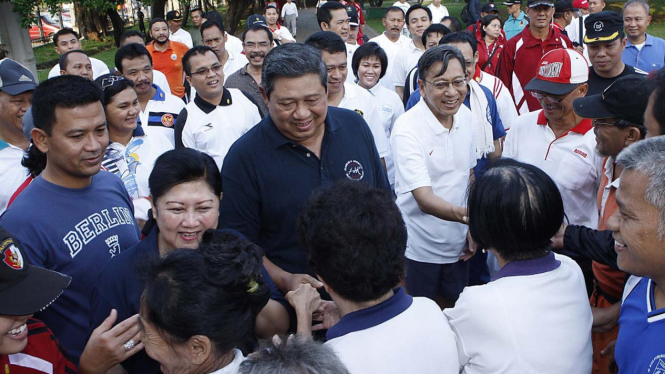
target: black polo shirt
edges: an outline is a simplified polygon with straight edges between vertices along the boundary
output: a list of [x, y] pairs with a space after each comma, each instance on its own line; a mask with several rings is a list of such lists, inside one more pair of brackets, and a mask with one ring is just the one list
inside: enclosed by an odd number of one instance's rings
[[647, 73], [641, 70], [635, 68], [626, 64], [624, 70], [620, 74], [616, 76], [611, 78], [607, 78], [601, 77], [596, 73], [593, 67], [589, 67], [588, 89], [587, 96], [593, 95], [600, 94], [616, 80], [621, 77], [633, 74], [637, 74], [646, 75]]
[[283, 270], [292, 273], [307, 273], [313, 275], [308, 265], [306, 254], [297, 237], [296, 230], [297, 218], [313, 191], [319, 187], [333, 183], [338, 180], [353, 179], [389, 191], [390, 187], [371, 132], [367, 124], [359, 114], [345, 109], [329, 107], [325, 123], [325, 131], [322, 142], [320, 159], [311, 151], [287, 138], [278, 131], [270, 116], [266, 116], [263, 120], [234, 143], [227, 154], [222, 168], [223, 196], [220, 207], [219, 227], [236, 229], [262, 248], [269, 259]]

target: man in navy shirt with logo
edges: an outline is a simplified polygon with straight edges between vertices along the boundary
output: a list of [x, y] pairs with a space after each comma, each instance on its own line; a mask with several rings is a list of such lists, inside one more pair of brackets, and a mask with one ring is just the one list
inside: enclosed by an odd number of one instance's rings
[[262, 90], [268, 103], [269, 115], [244, 135], [230, 148], [222, 168], [224, 195], [220, 208], [220, 227], [236, 229], [265, 250], [264, 264], [277, 286], [284, 292], [295, 290], [303, 283], [309, 283], [318, 288], [323, 285], [313, 278], [313, 274], [307, 263], [306, 254], [296, 235], [296, 219], [314, 189], [341, 179], [347, 179], [365, 183], [388, 191], [390, 187], [369, 128], [361, 116], [353, 111], [328, 106], [327, 89], [327, 72], [319, 51], [313, 47], [294, 43], [279, 46], [270, 51], [265, 59], [262, 80]]

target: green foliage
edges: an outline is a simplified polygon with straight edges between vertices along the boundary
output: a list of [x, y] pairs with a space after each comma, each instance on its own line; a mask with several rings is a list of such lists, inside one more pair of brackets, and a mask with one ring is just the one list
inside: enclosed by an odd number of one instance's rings
[[[40, 12], [50, 11], [52, 13], [56, 13], [59, 9], [61, 3], [66, 2], [62, 0], [0, 0], [0, 2], [10, 1], [13, 6], [13, 10], [20, 16], [19, 21], [22, 27], [29, 28], [33, 22], [36, 15], [35, 10], [37, 6], [40, 6]], [[91, 9], [103, 12], [109, 9], [115, 9], [116, 6], [124, 3], [124, 0], [78, 0], [77, 2], [84, 8]]]

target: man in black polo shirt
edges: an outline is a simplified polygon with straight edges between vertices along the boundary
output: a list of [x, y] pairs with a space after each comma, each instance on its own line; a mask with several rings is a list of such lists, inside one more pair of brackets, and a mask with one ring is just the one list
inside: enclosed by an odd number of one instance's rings
[[584, 22], [586, 33], [584, 40], [587, 48], [591, 66], [589, 72], [588, 86], [589, 90], [586, 96], [600, 94], [617, 79], [623, 76], [633, 74], [645, 74], [647, 73], [623, 63], [622, 58], [622, 53], [626, 45], [622, 16], [618, 13], [610, 11], [603, 11], [588, 16]]
[[304, 282], [319, 288], [323, 285], [312, 277], [313, 273], [308, 265], [306, 254], [296, 235], [296, 221], [308, 198], [315, 189], [341, 179], [348, 179], [366, 183], [375, 187], [391, 190], [375, 145], [371, 131], [361, 116], [353, 111], [328, 106], [326, 68], [319, 51], [311, 46], [293, 43], [279, 46], [269, 52], [263, 64], [262, 90], [268, 103], [269, 115], [244, 135], [230, 148], [222, 168], [224, 195], [220, 208], [220, 227], [236, 229], [265, 250], [264, 265], [277, 285], [284, 293], [295, 290]]

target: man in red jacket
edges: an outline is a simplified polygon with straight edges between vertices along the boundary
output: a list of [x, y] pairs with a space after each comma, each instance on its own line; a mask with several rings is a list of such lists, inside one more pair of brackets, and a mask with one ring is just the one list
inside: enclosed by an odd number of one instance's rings
[[560, 48], [571, 48], [572, 44], [568, 38], [557, 31], [550, 25], [555, 10], [553, 0], [529, 0], [527, 4], [527, 14], [530, 19], [529, 26], [516, 36], [506, 42], [496, 70], [498, 76], [508, 88], [512, 95], [516, 105], [518, 113], [522, 114], [541, 109], [539, 101], [524, 89], [527, 83], [536, 76], [539, 60], [549, 51]]

